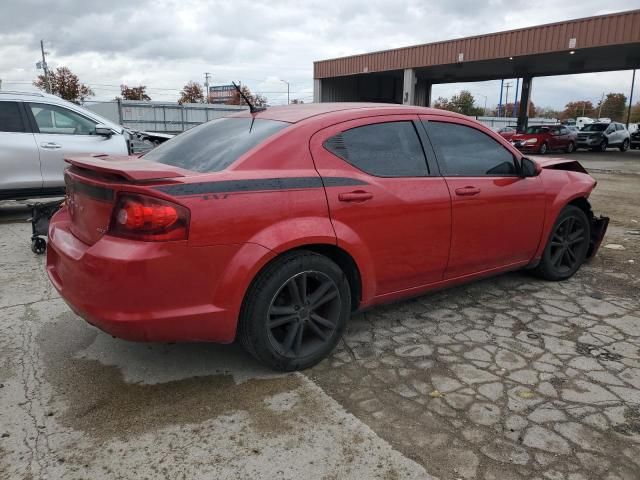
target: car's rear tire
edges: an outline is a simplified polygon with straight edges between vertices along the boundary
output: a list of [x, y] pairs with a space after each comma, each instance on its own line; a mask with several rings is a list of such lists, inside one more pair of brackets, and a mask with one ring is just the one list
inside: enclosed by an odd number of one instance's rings
[[256, 277], [246, 295], [241, 311], [238, 328], [238, 336], [245, 349], [262, 363], [276, 370], [289, 371], [309, 368], [325, 358], [335, 347], [343, 333], [351, 310], [351, 298], [349, 282], [340, 267], [326, 257], [309, 251], [300, 250], [285, 254], [270, 264]]
[[625, 139], [619, 149], [621, 152], [625, 152], [629, 149], [629, 145], [630, 143], [628, 139]]
[[569, 278], [577, 272], [586, 257], [590, 240], [590, 223], [584, 211], [574, 205], [569, 205], [562, 210], [552, 229], [539, 264], [533, 271], [533, 273], [547, 280], [557, 281]]
[[548, 150], [548, 146], [547, 143], [544, 143], [540, 146], [538, 154], [542, 155], [546, 154]]
[[568, 153], [572, 153], [575, 149], [575, 144], [572, 142], [570, 142], [565, 150], [567, 154]]

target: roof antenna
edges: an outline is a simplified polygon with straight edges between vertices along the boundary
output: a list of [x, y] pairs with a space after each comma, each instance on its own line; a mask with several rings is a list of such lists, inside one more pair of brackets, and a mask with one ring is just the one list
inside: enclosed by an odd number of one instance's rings
[[256, 107], [253, 105], [235, 82], [231, 82], [239, 94], [244, 100], [246, 102], [250, 109], [250, 113], [255, 113], [266, 110], [266, 107]]

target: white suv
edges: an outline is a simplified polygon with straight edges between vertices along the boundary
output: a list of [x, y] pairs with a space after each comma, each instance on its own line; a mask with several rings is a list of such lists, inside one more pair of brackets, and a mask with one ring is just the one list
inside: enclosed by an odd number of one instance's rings
[[88, 110], [50, 94], [0, 91], [0, 199], [15, 199], [59, 195], [64, 193], [64, 170], [67, 165], [64, 161], [64, 157], [86, 154], [128, 155], [132, 149], [129, 131]]

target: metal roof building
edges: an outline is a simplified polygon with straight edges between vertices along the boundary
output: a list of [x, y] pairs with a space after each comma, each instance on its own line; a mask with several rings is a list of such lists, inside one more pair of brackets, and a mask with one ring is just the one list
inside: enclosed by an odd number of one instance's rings
[[539, 76], [559, 75], [639, 68], [640, 64], [640, 10], [629, 11], [507, 31], [314, 62], [314, 102], [339, 101], [369, 101], [425, 105], [430, 105], [432, 84], [491, 80], [506, 78], [523, 78], [520, 119], [525, 123], [532, 78]]

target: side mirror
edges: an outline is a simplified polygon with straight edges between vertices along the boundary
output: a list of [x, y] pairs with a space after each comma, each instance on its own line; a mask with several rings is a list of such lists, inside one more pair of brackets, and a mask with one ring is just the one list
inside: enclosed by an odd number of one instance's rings
[[114, 133], [112, 129], [109, 127], [103, 124], [97, 124], [95, 127], [95, 134], [100, 136], [111, 137]]
[[535, 162], [527, 157], [523, 157], [521, 160], [521, 175], [524, 179], [524, 177], [534, 177], [540, 174], [541, 169], [539, 165]]

